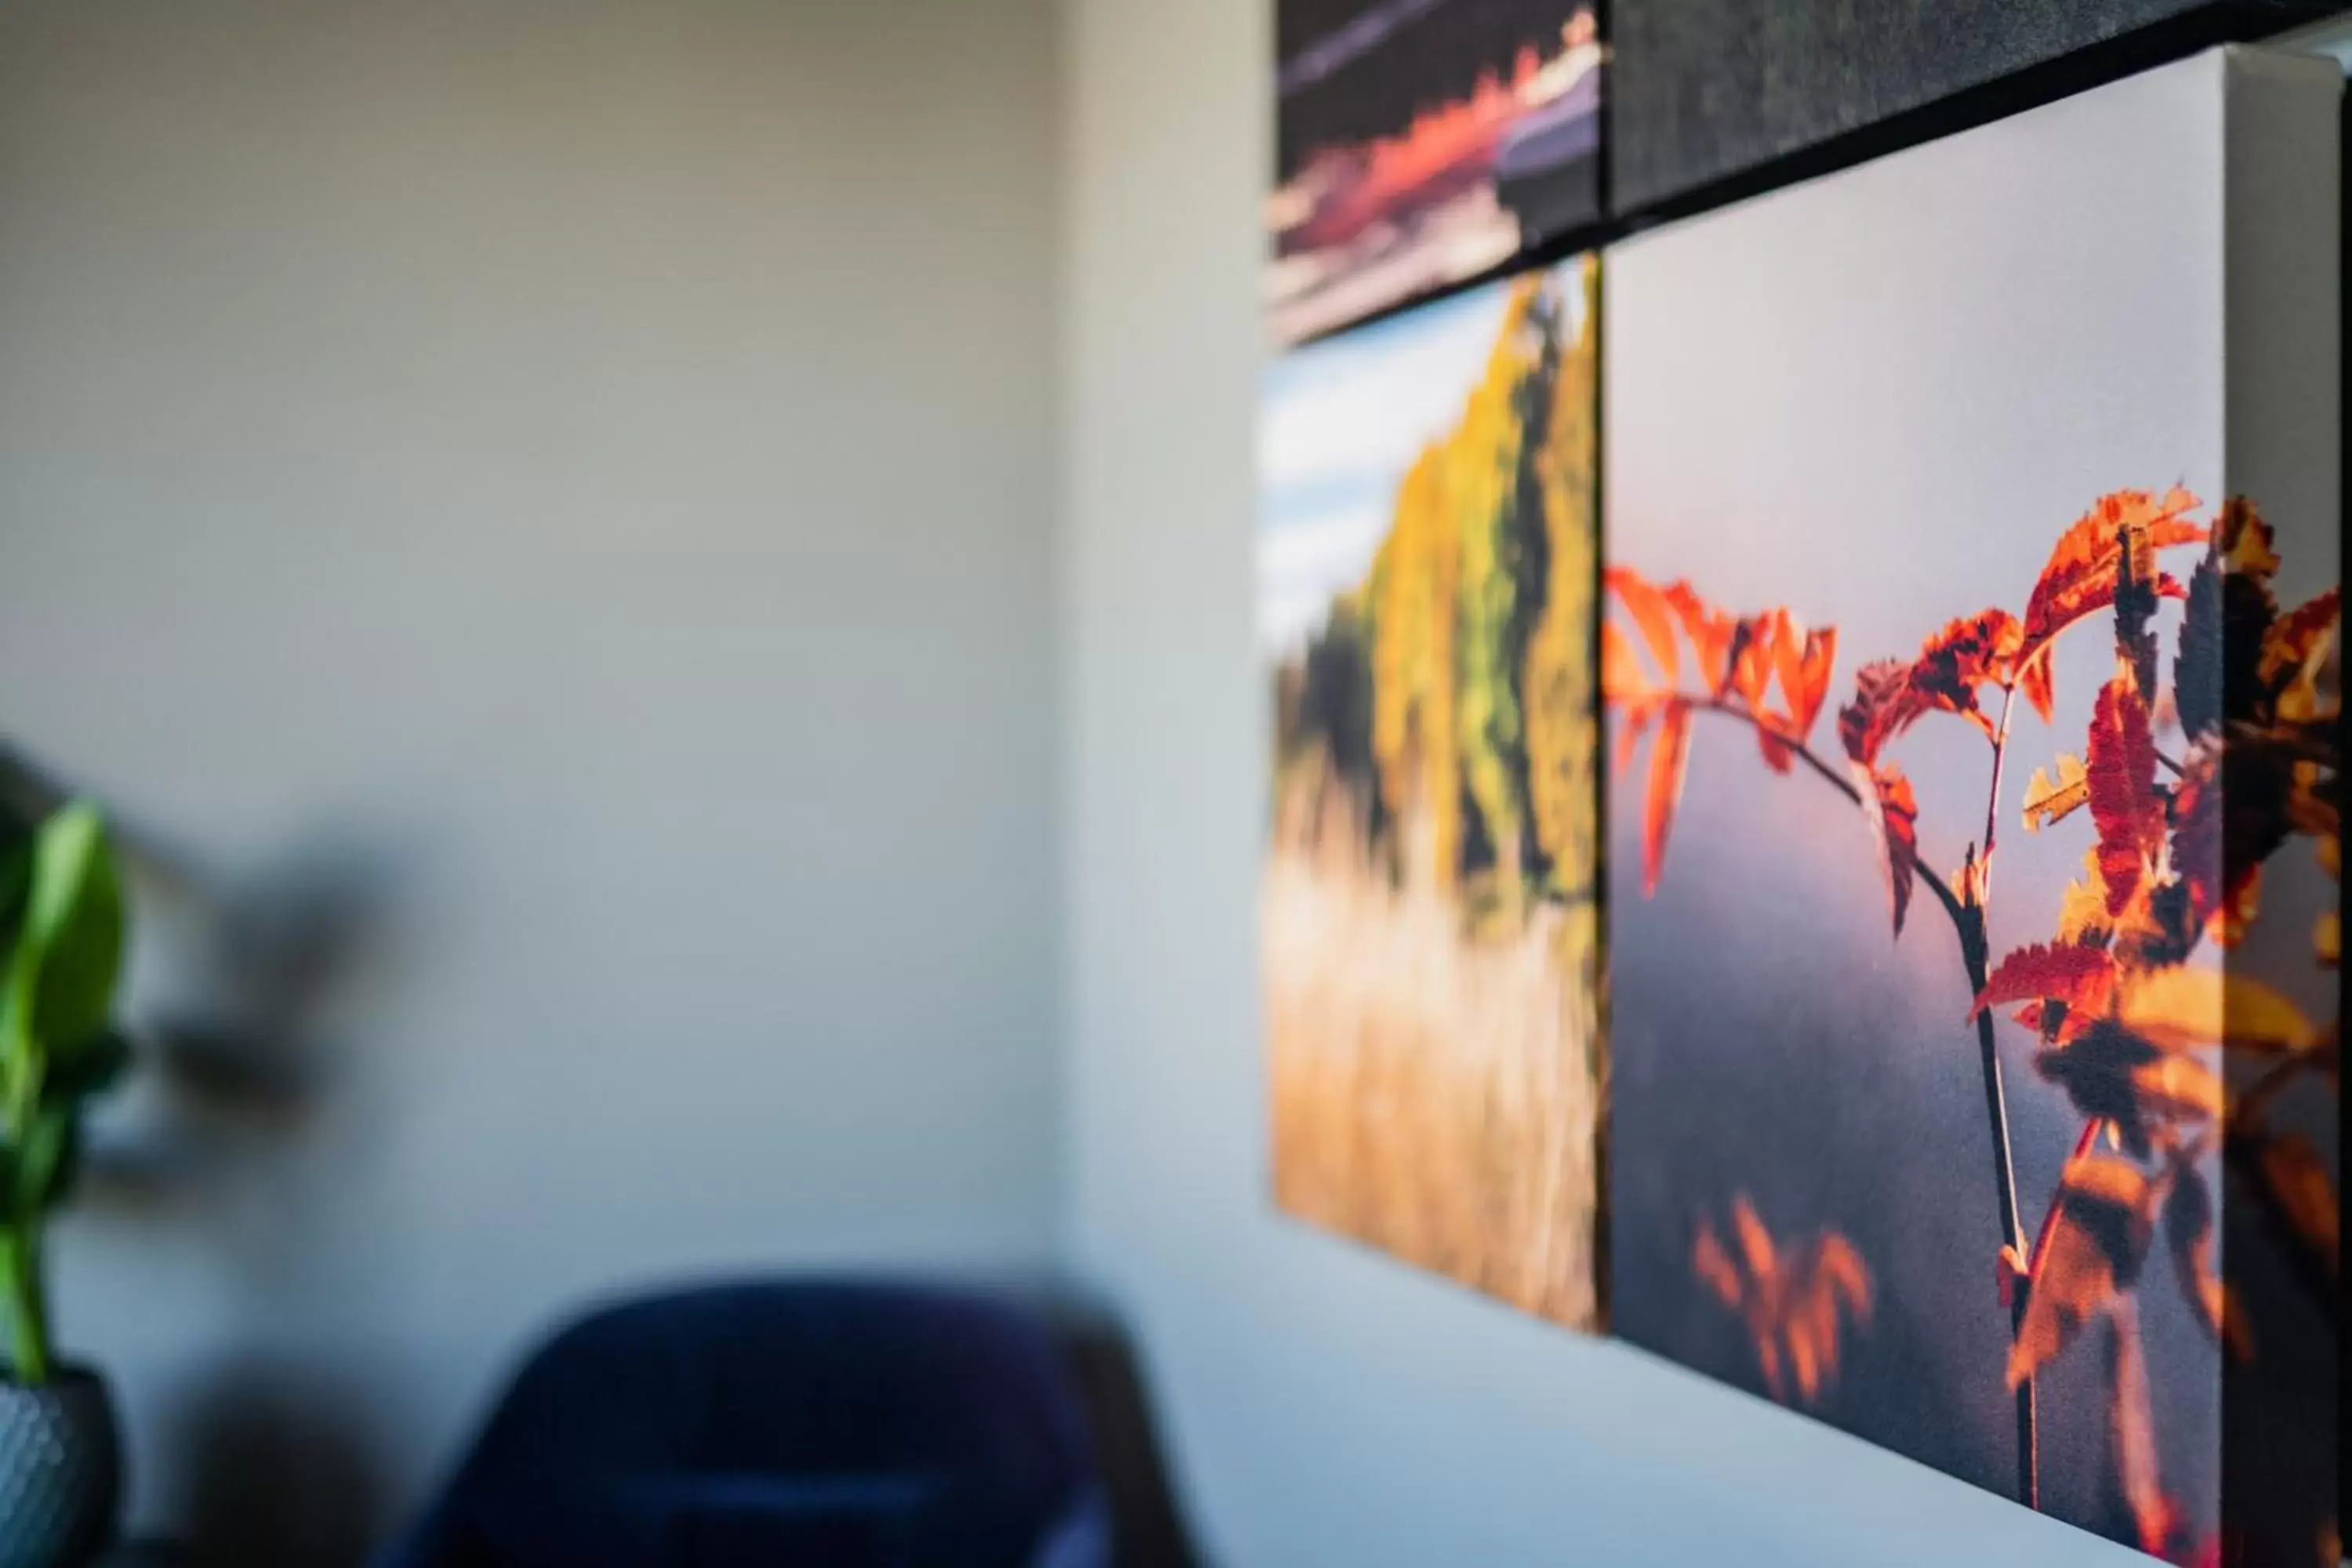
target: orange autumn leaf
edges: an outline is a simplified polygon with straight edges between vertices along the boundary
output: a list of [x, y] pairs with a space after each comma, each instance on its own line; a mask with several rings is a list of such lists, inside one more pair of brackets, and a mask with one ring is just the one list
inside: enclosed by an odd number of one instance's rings
[[1732, 644], [1738, 622], [1699, 597], [1687, 582], [1679, 580], [1664, 590], [1664, 600], [1679, 622], [1691, 645], [1697, 668], [1698, 678], [1713, 694], [1719, 696], [1730, 685]]
[[2011, 952], [1992, 970], [1968, 1016], [1972, 1020], [1990, 1007], [2017, 1001], [2056, 1002], [2074, 1012], [2103, 1013], [2113, 992], [2116, 970], [2113, 957], [2095, 945], [2032, 945]]
[[1739, 1254], [1750, 1279], [1769, 1285], [1776, 1280], [1778, 1275], [1777, 1248], [1761, 1219], [1746, 1195], [1742, 1194], [1736, 1200], [1733, 1219], [1735, 1236], [1739, 1247]]
[[2051, 721], [2054, 710], [2053, 662], [2053, 643], [2045, 642], [2034, 650], [2020, 657], [2017, 677], [2018, 689], [2045, 723]]
[[1605, 700], [1621, 703], [1642, 700], [1657, 689], [1648, 679], [1629, 639], [1613, 622], [1603, 622], [1601, 627], [1601, 690]]
[[2191, 494], [2177, 487], [2160, 498], [2143, 491], [2121, 490], [2102, 498], [2062, 535], [2030, 595], [2017, 659], [2018, 687], [2046, 723], [2053, 716], [2050, 651], [2055, 639], [2068, 626], [2115, 603], [2119, 574], [2127, 546], [2144, 558], [2165, 547], [2205, 541], [2209, 531], [2183, 516], [2200, 503]]
[[[1827, 698], [1836, 644], [1835, 628], [1807, 629], [1784, 605], [1740, 622], [1735, 630], [1730, 658], [1729, 689], [1739, 696], [1756, 720], [1757, 738], [1763, 759], [1776, 773], [1788, 773], [1793, 761], [1793, 747], [1804, 744]], [[1769, 702], [1769, 689], [1777, 682], [1780, 695], [1778, 708]]]
[[1614, 771], [1621, 775], [1630, 767], [1640, 742], [1659, 713], [1671, 704], [1671, 698], [1661, 693], [1651, 693], [1639, 698], [1628, 699], [1618, 704], [1618, 742], [1614, 761]]
[[2029, 656], [2074, 622], [2113, 603], [2116, 573], [2127, 546], [2156, 549], [2206, 541], [2208, 531], [2184, 517], [2200, 504], [2195, 496], [2177, 486], [2160, 498], [2145, 491], [2125, 489], [2103, 497], [2061, 536], [2030, 595], [2021, 632], [2021, 651]]
[[1836, 628], [1805, 629], [1783, 610], [1780, 615], [1775, 650], [1777, 673], [1786, 709], [1790, 735], [1801, 742], [1808, 736], [1827, 700], [1837, 646]]
[[1767, 689], [1773, 671], [1770, 654], [1771, 619], [1770, 616], [1736, 618], [1718, 693], [1736, 693], [1751, 711], [1760, 711], [1765, 708]]
[[1835, 1375], [1839, 1366], [1842, 1314], [1859, 1325], [1867, 1322], [1873, 1306], [1869, 1275], [1857, 1250], [1842, 1235], [1827, 1231], [1808, 1244], [1784, 1251], [1770, 1236], [1747, 1194], [1736, 1196], [1732, 1219], [1733, 1248], [1727, 1248], [1710, 1222], [1701, 1219], [1693, 1251], [1693, 1271], [1712, 1296], [1740, 1317], [1751, 1338], [1767, 1389], [1775, 1399], [1787, 1399], [1792, 1388], [1801, 1402], [1811, 1403]]
[[2060, 821], [2088, 802], [2088, 783], [2084, 762], [2070, 753], [2061, 753], [2055, 762], [2056, 774], [2054, 780], [2037, 767], [2022, 799], [2023, 826], [2032, 833]]
[[2051, 1221], [2032, 1258], [2027, 1305], [2005, 1370], [2008, 1385], [2014, 1390], [2054, 1358], [2090, 1320], [2108, 1310], [2120, 1292], [2137, 1280], [2153, 1229], [2153, 1184], [2133, 1163], [2115, 1157], [2088, 1152], [2075, 1155], [2064, 1169]]
[[2110, 915], [2121, 914], [2140, 887], [2162, 845], [2165, 818], [2164, 805], [2155, 787], [2155, 753], [2147, 705], [2130, 679], [2119, 677], [2100, 690], [2087, 746], [2088, 802], [2098, 835], [2098, 858]]
[[1694, 1272], [1704, 1286], [1727, 1308], [1738, 1309], [1743, 1287], [1739, 1270], [1726, 1252], [1712, 1225], [1702, 1222], [1695, 1242], [1693, 1262]]
[[1670, 689], [1679, 681], [1679, 657], [1673, 616], [1663, 593], [1630, 567], [1611, 566], [1603, 574], [1605, 586], [1614, 591], [1640, 632], [1660, 672], [1663, 684]]
[[2016, 618], [2000, 607], [1989, 607], [1974, 616], [1955, 619], [1927, 640], [1906, 676], [1910, 694], [1923, 710], [1942, 710], [1967, 717], [1991, 738], [1994, 727], [1979, 708], [1976, 689], [1984, 684], [2006, 686], [2013, 677], [2013, 664], [2022, 640], [2022, 629]]
[[1891, 763], [1865, 765], [1857, 762], [1850, 765], [1888, 893], [1894, 935], [1900, 937], [1913, 889], [1916, 860], [1917, 806], [1913, 788], [1902, 769]]
[[1683, 789], [1687, 768], [1690, 714], [1688, 704], [1677, 701], [1666, 705], [1653, 751], [1643, 820], [1644, 896], [1654, 894], [1659, 880], [1673, 820]]

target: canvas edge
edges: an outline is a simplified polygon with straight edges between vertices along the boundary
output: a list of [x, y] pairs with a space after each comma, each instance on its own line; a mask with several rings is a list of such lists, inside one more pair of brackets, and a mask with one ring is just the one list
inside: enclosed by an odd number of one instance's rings
[[[2234, 45], [2218, 51], [2225, 136], [2221, 195], [2223, 244], [2224, 474], [2227, 496], [2253, 498], [2278, 533], [2278, 552], [2305, 583], [2340, 584], [2343, 517], [2343, 68], [2333, 59]], [[2324, 1560], [2311, 1516], [2341, 1521], [2340, 1497], [2317, 1494], [2340, 1483], [2339, 1363], [2322, 1377], [2273, 1380], [2226, 1351], [2221, 1367], [2221, 1445], [2218, 1470], [2224, 1561], [2248, 1568]], [[2262, 1222], [2225, 1174], [2221, 1220], [2223, 1282], [2233, 1311], [2241, 1301], [2258, 1323], [2277, 1276], [2259, 1270]], [[2231, 973], [2277, 972], [2312, 962], [2300, 932], [2273, 923], [2224, 960]], [[2272, 1514], [2282, 1494], [2245, 1489], [2284, 1469], [2294, 1521]], [[2284, 1467], [2273, 1460], [2281, 1443], [2332, 1449]], [[2284, 1404], [2289, 1383], [2327, 1410], [2316, 1420], [2309, 1404]], [[2224, 1016], [2224, 1035], [2237, 1037], [2239, 1019]]]

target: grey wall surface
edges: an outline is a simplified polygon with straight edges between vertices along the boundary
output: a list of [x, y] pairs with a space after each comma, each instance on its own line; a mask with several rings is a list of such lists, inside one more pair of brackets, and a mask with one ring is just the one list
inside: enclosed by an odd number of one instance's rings
[[1187, 1494], [1208, 1549], [1229, 1565], [1489, 1563], [1957, 1565], [1990, 1561], [2073, 1568], [2142, 1558], [1623, 1346], [1580, 1339], [1276, 1215], [1268, 1190], [1253, 931], [1269, 717], [1253, 649], [1253, 404], [1258, 363], [1255, 205], [1266, 142], [1265, 7], [1255, 0], [1149, 5], [1127, 0], [1074, 0], [1066, 51], [1069, 85], [1064, 595], [1070, 1188], [1065, 1221], [1074, 1266], [1139, 1331]]
[[233, 1058], [200, 1081], [150, 1075], [110, 1121], [107, 1167], [58, 1240], [64, 1338], [116, 1373], [133, 1421], [140, 1519], [207, 1528], [233, 1562], [340, 1562], [426, 1480], [522, 1339], [593, 1291], [676, 1272], [878, 1262], [1025, 1272], [1051, 1263], [1055, 1181], [1052, 466], [1055, 29], [1046, 0], [421, 3], [81, 0], [7, 7], [0, 29], [0, 731], [40, 763], [100, 793], [145, 842], [134, 1016]]

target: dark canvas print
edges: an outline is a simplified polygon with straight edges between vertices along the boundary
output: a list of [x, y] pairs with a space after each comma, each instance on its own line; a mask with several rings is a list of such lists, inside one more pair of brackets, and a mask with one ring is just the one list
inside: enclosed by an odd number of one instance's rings
[[2252, 37], [2341, 8], [2333, 0], [1617, 0], [1612, 10], [1612, 190], [1620, 210], [1633, 210], [2002, 77], [2157, 26], [2195, 30], [2206, 37]]
[[1271, 330], [1279, 342], [1294, 343], [1507, 264], [1527, 248], [1600, 216], [1601, 54], [1595, 0], [1279, 0], [1276, 16], [1277, 173], [1265, 211], [1270, 250], [1265, 281]]
[[1288, 354], [1267, 371], [1261, 412], [1258, 627], [1277, 721], [1259, 917], [1274, 1193], [1284, 1210], [1575, 1328], [1602, 1323], [1601, 1142], [1606, 1079], [1597, 1015], [1598, 704], [1593, 670], [1598, 266], [1589, 259], [1452, 297]]
[[[1612, 1321], [1633, 1342], [2169, 1562], [2332, 1564], [2335, 1375], [2340, 671], [2334, 360], [2303, 353], [2333, 308], [2265, 339], [2263, 279], [2333, 278], [2335, 203], [2301, 190], [2265, 217], [2217, 199], [2245, 92], [2309, 133], [2275, 155], [2333, 170], [2334, 72], [2276, 73], [2221, 52], [1625, 244], [1611, 252], [1601, 679], [1609, 731]], [[2223, 1444], [2257, 1378], [2306, 1391], [2266, 1406], [2262, 1457]]]

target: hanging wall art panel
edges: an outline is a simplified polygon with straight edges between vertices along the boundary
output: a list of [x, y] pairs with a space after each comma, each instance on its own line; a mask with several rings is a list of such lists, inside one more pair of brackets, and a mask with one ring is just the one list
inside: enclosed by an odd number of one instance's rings
[[1275, 1194], [1284, 1210], [1569, 1325], [1597, 1328], [1604, 1305], [1600, 1135], [1605, 1079], [1597, 1022], [1597, 714], [1592, 653], [1597, 563], [1593, 525], [1599, 267], [1588, 259], [1454, 296], [1290, 353], [1266, 372], [1261, 416], [1258, 628], [1276, 718], [1262, 899], [1262, 969]]
[[2179, 37], [2252, 37], [2338, 10], [2336, 0], [1617, 0], [1612, 8], [1611, 183], [1621, 211], [1639, 209], [1965, 90], [2095, 47], [2136, 47], [2163, 32]]
[[1631, 1342], [2097, 1532], [2179, 1563], [2334, 1563], [2338, 475], [2337, 73], [2330, 64], [2219, 50], [2038, 110], [1653, 233], [1610, 253], [1602, 671], [1610, 732], [1612, 1321]]
[[1602, 72], [1596, 0], [1277, 0], [1276, 24], [1277, 169], [1265, 216], [1269, 252], [1265, 284], [1271, 331], [1280, 342], [1296, 342], [1507, 265], [1528, 249], [1601, 216]]

